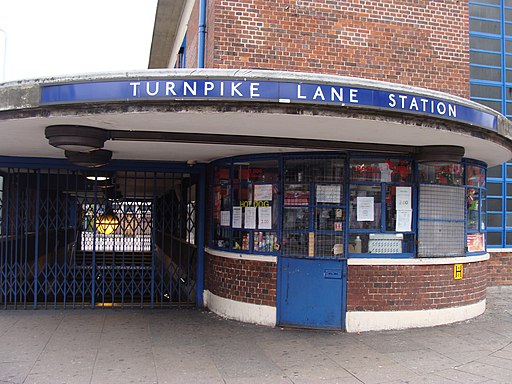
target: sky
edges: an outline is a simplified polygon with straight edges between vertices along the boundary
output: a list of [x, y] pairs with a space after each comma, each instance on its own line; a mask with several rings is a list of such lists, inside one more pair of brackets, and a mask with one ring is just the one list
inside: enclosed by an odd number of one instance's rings
[[0, 29], [6, 32], [0, 31], [0, 82], [5, 81], [97, 72], [147, 69], [157, 0], [0, 0]]

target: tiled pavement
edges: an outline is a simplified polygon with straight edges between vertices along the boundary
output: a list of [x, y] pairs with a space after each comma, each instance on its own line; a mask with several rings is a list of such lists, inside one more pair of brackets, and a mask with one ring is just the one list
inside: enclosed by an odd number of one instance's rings
[[211, 313], [195, 310], [36, 310], [0, 311], [0, 383], [50, 384], [183, 383], [271, 383], [322, 384], [341, 383], [512, 383], [512, 287], [489, 288], [488, 308], [485, 314], [475, 319], [455, 324], [424, 329], [347, 334], [339, 332], [296, 330], [255, 326], [222, 319]]

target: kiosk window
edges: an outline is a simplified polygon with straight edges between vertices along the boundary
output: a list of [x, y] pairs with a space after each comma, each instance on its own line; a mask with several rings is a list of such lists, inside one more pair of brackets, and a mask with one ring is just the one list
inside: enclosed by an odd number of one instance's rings
[[411, 161], [404, 159], [374, 159], [360, 158], [350, 160], [349, 218], [349, 228], [350, 232], [348, 250], [353, 257], [359, 254], [414, 254], [413, 202], [412, 171]]

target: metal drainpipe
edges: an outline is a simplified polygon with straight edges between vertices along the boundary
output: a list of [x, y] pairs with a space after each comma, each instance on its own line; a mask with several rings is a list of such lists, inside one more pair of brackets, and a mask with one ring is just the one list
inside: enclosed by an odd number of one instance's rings
[[206, 27], [206, 12], [207, 0], [200, 0], [199, 18], [198, 37], [198, 68], [204, 68], [205, 45]]

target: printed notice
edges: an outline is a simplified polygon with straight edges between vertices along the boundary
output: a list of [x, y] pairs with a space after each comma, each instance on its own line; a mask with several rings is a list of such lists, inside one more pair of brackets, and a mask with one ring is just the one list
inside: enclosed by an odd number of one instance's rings
[[357, 196], [357, 221], [374, 221], [374, 197], [367, 197]]
[[220, 225], [223, 226], [230, 226], [230, 211], [221, 211], [220, 214]]
[[411, 187], [396, 187], [396, 209], [397, 211], [402, 210], [410, 210], [412, 209], [411, 198]]
[[245, 210], [245, 220], [244, 224], [246, 229], [256, 229], [256, 208], [254, 207], [246, 207]]
[[399, 210], [397, 211], [396, 212], [396, 223], [395, 228], [396, 232], [407, 232], [411, 231], [412, 214], [412, 210]]
[[242, 207], [233, 207], [233, 211], [232, 226], [234, 228], [242, 228]]
[[272, 207], [258, 207], [258, 229], [271, 229], [272, 227]]
[[316, 199], [317, 203], [325, 203], [340, 204], [341, 200], [341, 185], [316, 185]]
[[255, 184], [254, 187], [254, 200], [257, 201], [271, 201], [272, 199], [272, 184]]

